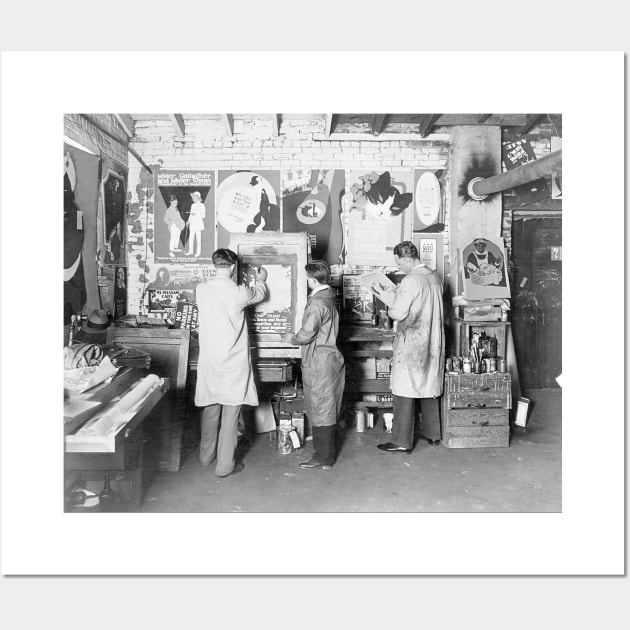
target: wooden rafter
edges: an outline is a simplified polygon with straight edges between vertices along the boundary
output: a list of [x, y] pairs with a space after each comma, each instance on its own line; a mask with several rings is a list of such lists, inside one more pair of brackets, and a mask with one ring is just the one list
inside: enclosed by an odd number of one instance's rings
[[135, 122], [132, 117], [128, 114], [114, 114], [115, 118], [119, 123], [128, 137], [131, 138], [135, 135]]
[[233, 135], [234, 122], [233, 115], [229, 114], [223, 114], [221, 117], [228, 137], [232, 137]]
[[483, 114], [482, 116], [481, 114], [477, 122], [479, 124], [481, 124], [485, 122], [489, 119], [492, 114]]
[[169, 114], [169, 117], [175, 128], [176, 134], [180, 139], [185, 139], [185, 126], [182, 114]]
[[432, 131], [438, 118], [440, 117], [440, 114], [425, 114], [422, 119], [419, 126], [419, 132], [421, 137], [425, 137], [429, 135]]
[[387, 116], [386, 114], [376, 114], [372, 116], [371, 127], [373, 136], [378, 136], [381, 132], [383, 130], [384, 126]]
[[541, 114], [534, 114], [532, 115], [528, 115], [525, 124], [516, 131], [517, 135], [521, 135], [526, 134], [543, 115]]
[[332, 132], [334, 123], [334, 114], [326, 114], [325, 117], [325, 137], [329, 137]]
[[270, 117], [271, 117], [272, 125], [272, 134], [275, 138], [279, 136], [279, 115], [277, 114], [271, 114]]

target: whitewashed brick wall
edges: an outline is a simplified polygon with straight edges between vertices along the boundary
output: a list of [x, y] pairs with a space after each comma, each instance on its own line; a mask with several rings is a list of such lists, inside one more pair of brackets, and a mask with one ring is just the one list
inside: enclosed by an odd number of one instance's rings
[[[225, 128], [218, 122], [186, 119], [186, 140], [177, 140], [171, 121], [137, 121], [131, 146], [149, 167], [158, 165], [163, 169], [280, 169], [300, 167], [319, 168], [341, 168], [347, 171], [361, 169], [411, 171], [415, 168], [447, 169], [450, 134], [435, 135], [426, 141], [384, 140], [327, 140], [325, 136], [324, 120], [292, 119], [280, 124], [279, 137], [272, 137], [272, 121], [261, 118], [254, 120], [242, 120], [235, 117], [233, 138], [225, 139]], [[146, 196], [147, 189], [152, 190], [151, 178], [139, 162], [129, 155], [129, 189], [131, 196], [128, 238], [129, 256], [128, 291], [128, 312], [132, 314], [142, 312], [146, 301], [145, 293], [153, 265], [153, 199]]]

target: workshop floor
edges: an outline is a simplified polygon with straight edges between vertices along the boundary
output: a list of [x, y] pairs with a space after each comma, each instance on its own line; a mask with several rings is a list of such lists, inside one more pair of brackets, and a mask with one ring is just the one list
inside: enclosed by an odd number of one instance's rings
[[526, 428], [513, 426], [510, 446], [506, 448], [449, 449], [441, 445], [431, 446], [421, 438], [411, 454], [382, 452], [375, 447], [389, 437], [379, 419], [376, 426], [364, 433], [347, 430], [343, 432], [341, 449], [335, 466], [328, 470], [301, 470], [298, 463], [310, 459], [312, 442], [307, 441], [305, 447], [289, 455], [281, 455], [269, 434], [257, 434], [240, 459], [246, 468], [239, 474], [220, 479], [214, 475], [214, 465], [203, 469], [194, 452], [187, 456], [179, 472], [159, 472], [148, 489], [140, 511], [152, 513], [180, 512], [299, 512], [561, 512], [561, 390], [540, 390], [527, 393], [532, 402]]

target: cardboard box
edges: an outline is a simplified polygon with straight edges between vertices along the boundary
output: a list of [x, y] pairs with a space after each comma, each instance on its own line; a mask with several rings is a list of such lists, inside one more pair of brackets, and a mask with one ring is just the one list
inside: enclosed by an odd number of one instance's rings
[[474, 302], [470, 301], [465, 305], [455, 307], [456, 316], [466, 321], [501, 321], [502, 310], [501, 307], [501, 301], [495, 302]]

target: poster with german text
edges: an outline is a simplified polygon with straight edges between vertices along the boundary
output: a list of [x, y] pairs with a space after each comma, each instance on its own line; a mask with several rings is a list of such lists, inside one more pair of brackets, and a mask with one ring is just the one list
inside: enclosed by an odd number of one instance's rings
[[154, 258], [157, 263], [209, 262], [215, 247], [215, 226], [214, 171], [189, 170], [158, 170], [155, 174], [154, 219]]

